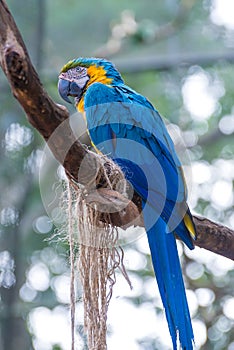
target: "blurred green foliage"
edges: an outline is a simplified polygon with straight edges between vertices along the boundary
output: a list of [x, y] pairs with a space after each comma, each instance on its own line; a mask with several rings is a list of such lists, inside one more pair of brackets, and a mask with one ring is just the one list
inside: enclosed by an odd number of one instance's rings
[[[104, 53], [117, 63], [125, 58], [124, 78], [127, 84], [149, 98], [168, 122], [180, 126], [175, 129], [185, 142], [187, 153], [189, 199], [192, 210], [211, 219], [220, 221], [229, 226], [234, 226], [233, 202], [234, 155], [234, 107], [233, 64], [223, 59], [200, 65], [199, 56], [205, 53], [217, 54], [225, 52], [230, 53], [234, 46], [234, 26], [224, 20], [228, 10], [219, 19], [216, 12], [218, 0], [186, 1], [168, 0], [164, 2], [147, 1], [110, 1], [102, 0], [95, 4], [92, 0], [80, 1], [51, 1], [7, 0], [9, 6], [20, 29], [34, 63], [40, 62], [39, 73], [45, 87], [57, 103], [62, 103], [57, 93], [56, 81], [59, 70], [67, 60], [79, 56], [88, 56]], [[69, 349], [69, 280], [68, 247], [66, 241], [52, 238], [60, 219], [45, 193], [56, 197], [61, 190], [59, 182], [63, 177], [61, 168], [51, 160], [51, 167], [42, 161], [44, 144], [40, 136], [28, 123], [22, 110], [12, 96], [4, 75], [0, 71], [0, 125], [1, 147], [0, 187], [1, 191], [0, 218], [0, 349], [36, 350]], [[133, 293], [122, 287], [121, 277], [110, 307], [109, 324], [109, 349], [113, 350], [121, 348], [135, 350], [142, 349], [151, 350], [170, 349], [170, 341], [162, 315], [162, 311], [152, 270], [149, 253], [145, 242], [143, 238], [125, 246], [127, 267], [134, 286]], [[181, 256], [191, 311], [193, 317], [197, 349], [218, 350], [234, 350], [234, 297], [233, 292], [234, 274], [232, 261], [197, 248], [192, 252], [185, 251]], [[158, 70], [146, 67], [138, 73], [128, 73], [128, 68], [137, 58], [159, 57], [169, 57], [172, 62], [171, 70]], [[182, 53], [196, 54], [197, 62], [191, 66], [173, 64], [173, 57]], [[78, 320], [77, 335], [80, 350], [85, 348], [81, 312], [78, 304]], [[125, 324], [124, 319], [129, 323], [121, 333], [121, 323]], [[183, 248], [179, 243], [179, 249], [182, 254]], [[224, 0], [223, 7], [228, 6]]]

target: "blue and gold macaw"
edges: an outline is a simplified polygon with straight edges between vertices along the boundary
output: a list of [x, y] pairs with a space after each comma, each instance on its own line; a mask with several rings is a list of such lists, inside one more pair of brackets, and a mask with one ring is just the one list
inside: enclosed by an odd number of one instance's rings
[[142, 199], [144, 221], [151, 253], [153, 265], [173, 344], [173, 349], [177, 350], [177, 336], [183, 350], [192, 350], [194, 338], [177, 249], [175, 234], [191, 249], [195, 248], [193, 242], [196, 237], [195, 227], [186, 200], [186, 187], [181, 165], [175, 151], [174, 146], [160, 115], [146, 98], [124, 84], [122, 77], [112, 63], [104, 59], [90, 58], [79, 58], [70, 61], [63, 67], [59, 76], [58, 90], [61, 96], [65, 101], [70, 102], [69, 96], [74, 97], [78, 111], [85, 112], [88, 131], [92, 142], [98, 150], [110, 157], [121, 167], [127, 179]]

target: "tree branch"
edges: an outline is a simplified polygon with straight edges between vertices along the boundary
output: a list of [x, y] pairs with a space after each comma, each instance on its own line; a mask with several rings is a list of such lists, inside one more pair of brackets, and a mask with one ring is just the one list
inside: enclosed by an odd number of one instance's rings
[[169, 55], [149, 55], [144, 57], [124, 58], [115, 59], [114, 61], [116, 65], [122, 73], [133, 74], [142, 72], [157, 71], [165, 71], [173, 69], [180, 67], [188, 67], [192, 65], [197, 65], [205, 67], [213, 64], [217, 64], [221, 62], [225, 62], [234, 63], [234, 54], [232, 50], [227, 50], [221, 53], [215, 52], [185, 53], [174, 52], [173, 57]]
[[[85, 155], [86, 151], [75, 137], [68, 122], [69, 114], [66, 108], [55, 104], [48, 95], [44, 89], [34, 68], [31, 62], [26, 48], [20, 33], [8, 8], [4, 0], [0, 0], [0, 64], [9, 82], [13, 94], [25, 111], [29, 122], [38, 130], [45, 140], [49, 142], [49, 146], [56, 159], [64, 166], [70, 177], [76, 179], [80, 163]], [[56, 137], [51, 137], [56, 129]], [[63, 123], [62, 130], [57, 127]]]
[[[85, 178], [78, 177], [78, 173], [82, 160], [86, 155], [87, 172], [82, 170], [82, 174], [88, 174], [93, 165], [94, 158], [92, 157], [92, 153], [88, 152], [75, 137], [68, 122], [68, 112], [66, 108], [55, 104], [45, 91], [31, 62], [22, 38], [11, 14], [4, 0], [0, 0], [0, 64], [9, 82], [13, 94], [25, 111], [29, 122], [38, 130], [48, 144], [55, 157], [64, 167], [69, 179], [81, 183], [85, 183]], [[127, 227], [134, 224], [143, 226], [143, 221], [140, 214], [141, 208], [141, 199], [135, 194], [131, 202], [126, 202], [126, 199], [118, 193], [101, 187], [99, 190], [89, 194], [86, 199], [90, 202], [101, 203], [103, 199], [107, 203], [111, 204], [117, 211], [110, 216], [110, 223], [120, 227]], [[204, 218], [200, 218], [193, 216], [198, 234], [198, 238], [196, 245], [227, 257], [234, 260], [234, 231]], [[123, 207], [122, 204], [125, 206], [125, 210], [118, 210]]]
[[[197, 230], [197, 240], [195, 241], [195, 245], [234, 260], [234, 231], [227, 227], [212, 221], [206, 218], [193, 215], [193, 219]], [[120, 226], [126, 228], [132, 225], [139, 226], [144, 226], [143, 218], [141, 215], [141, 203], [138, 198], [134, 199], [130, 202], [129, 202], [124, 211], [118, 209], [123, 208], [126, 198], [114, 191], [104, 189], [100, 189], [92, 193], [87, 198], [88, 202], [102, 205], [103, 201], [105, 201], [105, 205], [109, 204], [112, 212], [114, 212], [111, 217], [113, 225]]]

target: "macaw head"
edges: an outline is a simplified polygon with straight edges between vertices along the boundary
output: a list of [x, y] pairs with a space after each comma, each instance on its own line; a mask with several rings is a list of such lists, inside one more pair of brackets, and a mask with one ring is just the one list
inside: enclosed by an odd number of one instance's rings
[[112, 63], [104, 59], [92, 58], [79, 58], [70, 61], [63, 67], [59, 76], [58, 86], [58, 90], [60, 95], [66, 102], [71, 103], [69, 96], [74, 97], [76, 106], [78, 105], [88, 87], [93, 83], [98, 82], [108, 85], [117, 85], [123, 82], [121, 76]]
[[58, 90], [60, 95], [66, 102], [71, 103], [69, 96], [71, 96], [75, 98], [76, 105], [78, 103], [82, 96], [84, 90], [89, 80], [89, 77], [87, 72], [87, 68], [77, 65], [67, 69], [68, 70], [62, 70], [59, 76], [58, 86]]

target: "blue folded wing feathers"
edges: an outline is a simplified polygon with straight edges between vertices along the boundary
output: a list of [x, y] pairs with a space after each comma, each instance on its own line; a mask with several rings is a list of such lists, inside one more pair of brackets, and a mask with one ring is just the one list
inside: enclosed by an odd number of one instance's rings
[[[189, 247], [193, 248], [191, 237], [196, 237], [191, 215], [186, 203], [186, 191], [181, 164], [175, 152], [173, 143], [159, 114], [145, 98], [124, 85], [115, 88], [96, 83], [91, 86], [86, 93], [85, 106], [88, 129], [93, 142], [102, 152], [112, 157], [123, 169], [127, 169], [125, 176], [132, 183], [134, 188], [140, 195], [144, 203], [149, 200], [148, 195], [150, 190], [153, 195], [150, 196], [149, 210], [144, 212], [144, 219], [155, 272], [162, 300], [165, 310], [174, 350], [177, 348], [177, 331], [183, 349], [193, 350], [193, 333], [191, 323], [174, 235], [170, 233], [166, 234], [169, 219], [176, 228], [176, 232]], [[166, 202], [162, 208], [161, 217], [151, 226], [147, 216], [157, 216], [162, 201]], [[165, 182], [166, 194], [162, 189], [163, 180]], [[186, 213], [182, 221], [183, 213]], [[115, 142], [111, 141], [115, 137]]]
[[[85, 98], [85, 106], [87, 123], [91, 139], [100, 151], [114, 158], [119, 158], [130, 159], [137, 164], [141, 166], [145, 164], [148, 172], [148, 176], [153, 179], [154, 186], [160, 193], [160, 180], [166, 181], [167, 192], [159, 194], [167, 199], [163, 215], [167, 219], [171, 216], [175, 203], [186, 203], [186, 186], [184, 182], [183, 171], [179, 160], [176, 154], [173, 143], [159, 114], [147, 100], [142, 96], [125, 86], [116, 88], [106, 86], [100, 83], [95, 83], [87, 90]], [[144, 197], [147, 193], [147, 182], [140, 176], [128, 179], [133, 185], [138, 193], [146, 200]], [[176, 233], [191, 247], [193, 246], [189, 238], [185, 239], [188, 236], [187, 225], [182, 222]], [[163, 171], [162, 179], [158, 176], [157, 161]], [[178, 215], [182, 214], [175, 210], [174, 214], [178, 222]], [[156, 193], [154, 205], [160, 199]], [[113, 136], [116, 138], [114, 144], [112, 141]], [[184, 213], [189, 209], [184, 208]]]
[[[120, 87], [117, 89], [106, 86], [100, 83], [94, 83], [88, 90], [85, 97], [85, 105], [88, 128], [92, 139], [95, 144], [103, 142], [108, 139], [104, 137], [112, 135], [111, 130], [107, 131], [108, 128], [111, 129], [117, 138], [126, 138], [140, 144], [148, 149], [151, 152], [146, 152], [142, 147], [138, 147], [139, 156], [145, 163], [151, 163], [153, 159], [161, 154], [165, 156], [162, 165], [169, 178], [181, 171], [181, 165], [176, 154], [172, 141], [160, 116], [150, 103], [140, 95], [136, 94], [137, 98], [135, 102], [132, 96], [131, 104], [125, 95], [128, 87], [124, 87], [124, 93], [121, 94]], [[108, 154], [112, 152], [112, 148], [106, 152]], [[123, 127], [120, 126], [123, 119], [124, 121]], [[179, 186], [184, 194], [183, 186]], [[183, 180], [180, 175], [179, 177], [183, 185]], [[178, 200], [185, 200], [183, 196]], [[115, 154], [117, 157], [122, 155]], [[131, 95], [133, 90], [130, 89]], [[144, 101], [147, 106], [143, 105]], [[170, 193], [168, 193], [169, 198], [170, 200]]]

